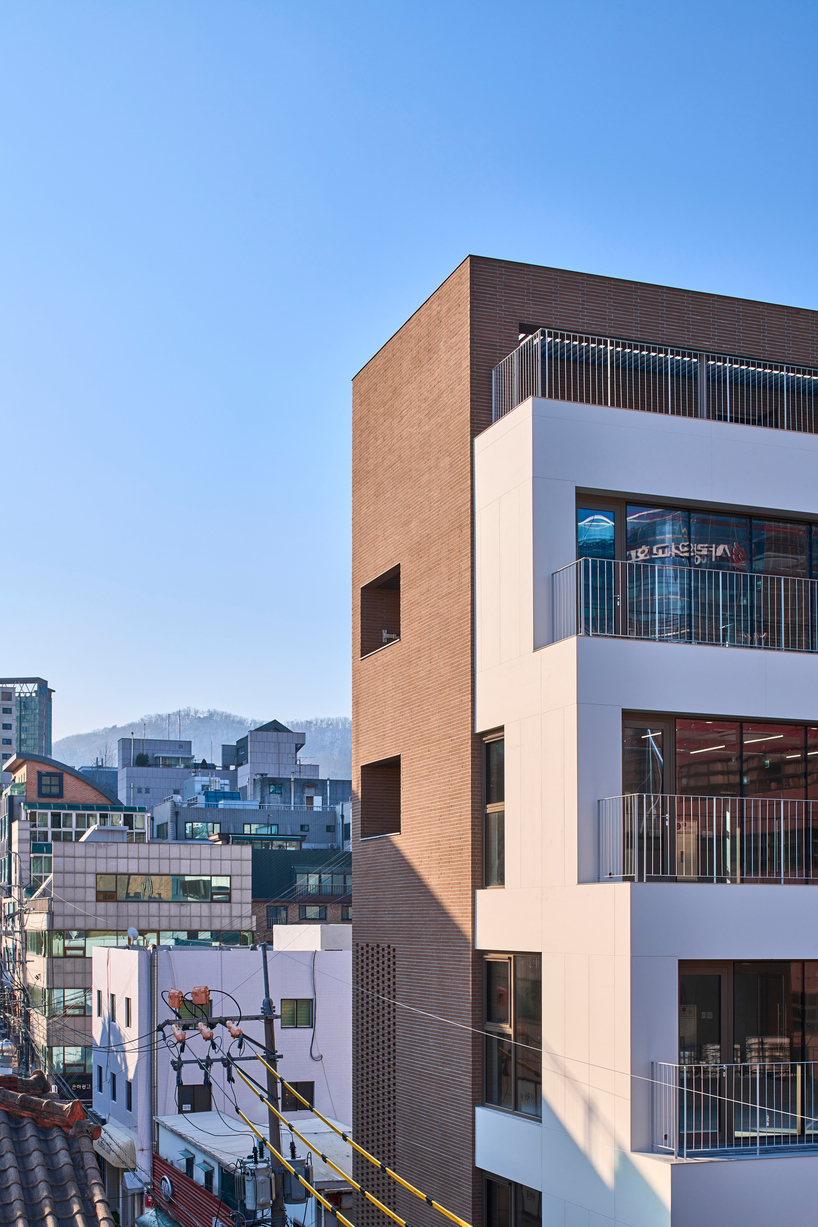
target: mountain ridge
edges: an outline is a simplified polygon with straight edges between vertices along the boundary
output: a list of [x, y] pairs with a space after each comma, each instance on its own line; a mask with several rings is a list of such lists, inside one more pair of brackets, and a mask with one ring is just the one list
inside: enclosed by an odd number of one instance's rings
[[[254, 719], [217, 709], [201, 709], [189, 707], [172, 712], [146, 714], [131, 722], [104, 727], [63, 737], [53, 743], [52, 757], [74, 767], [93, 765], [98, 758], [107, 766], [117, 766], [117, 740], [133, 735], [135, 744], [142, 738], [191, 740], [193, 757], [221, 763], [221, 745], [234, 742], [249, 731], [267, 722], [271, 717]], [[351, 775], [351, 721], [348, 716], [281, 719], [281, 723], [306, 735], [305, 745], [298, 755], [304, 763], [319, 763], [322, 777], [349, 779]]]

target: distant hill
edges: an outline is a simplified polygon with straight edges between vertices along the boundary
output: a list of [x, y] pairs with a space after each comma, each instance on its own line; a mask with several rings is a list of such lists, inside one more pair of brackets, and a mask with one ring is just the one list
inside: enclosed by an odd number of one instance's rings
[[[192, 751], [195, 759], [221, 762], [221, 745], [234, 742], [248, 731], [266, 722], [271, 716], [253, 719], [214, 709], [187, 708], [177, 712], [145, 715], [131, 722], [67, 736], [53, 743], [53, 757], [75, 767], [91, 764], [101, 758], [105, 765], [116, 766], [117, 742], [121, 737], [178, 738], [192, 741]], [[322, 777], [351, 778], [351, 720], [347, 717], [317, 717], [305, 719], [289, 719], [277, 716], [286, 726], [306, 733], [306, 743], [299, 755], [302, 761], [319, 764]]]

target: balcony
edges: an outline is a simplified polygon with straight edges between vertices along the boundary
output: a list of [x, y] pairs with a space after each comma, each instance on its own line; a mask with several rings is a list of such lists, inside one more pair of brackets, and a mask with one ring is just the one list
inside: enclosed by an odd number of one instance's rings
[[809, 433], [818, 431], [818, 369], [629, 340], [542, 329], [527, 338], [493, 371], [493, 421], [497, 420], [530, 396]]
[[584, 557], [552, 574], [553, 642], [577, 635], [804, 652], [818, 652], [818, 580], [682, 565], [654, 564]]
[[599, 800], [599, 881], [665, 881], [682, 882], [804, 884], [818, 882], [818, 801], [770, 798], [765, 796], [739, 798], [654, 794], [632, 794]]
[[345, 884], [333, 883], [315, 883], [309, 884], [297, 883], [294, 889], [294, 895], [299, 898], [306, 897], [316, 898], [321, 897], [352, 898], [352, 883]]
[[778, 1153], [818, 1147], [818, 1062], [795, 1062], [762, 1058], [779, 1056], [789, 1045], [788, 1038], [757, 1037], [746, 1042], [759, 1048], [758, 1059], [738, 1064], [713, 1064], [653, 1064], [653, 1151], [683, 1158], [722, 1154], [740, 1156]]

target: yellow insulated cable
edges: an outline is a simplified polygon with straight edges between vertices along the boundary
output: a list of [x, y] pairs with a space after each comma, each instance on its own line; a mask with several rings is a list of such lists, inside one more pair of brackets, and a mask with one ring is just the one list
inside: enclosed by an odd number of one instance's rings
[[[408, 1223], [400, 1217], [367, 1190], [348, 1173], [333, 1163], [325, 1154], [318, 1152], [320, 1157], [328, 1166], [352, 1185], [363, 1196], [401, 1227], [409, 1227]], [[251, 1080], [236, 1066], [235, 1070], [251, 1089], [255, 1091], [261, 1101], [274, 1113], [277, 1118], [311, 1150], [316, 1150], [315, 1144], [307, 1138], [272, 1105], [268, 1099], [253, 1085]]]
[[282, 1163], [285, 1168], [300, 1181], [303, 1186], [317, 1199], [328, 1212], [333, 1215], [346, 1227], [355, 1227], [352, 1223], [347, 1219], [301, 1176], [292, 1167], [275, 1149], [264, 1136], [236, 1106], [237, 1113], [275, 1158]]
[[264, 1059], [257, 1051], [256, 1056], [260, 1063], [307, 1108], [340, 1137], [347, 1142], [363, 1157], [425, 1203], [461, 1227], [473, 1227], [468, 1222], [462, 1219], [412, 1185], [360, 1146], [347, 1134], [337, 1128], [289, 1084]]

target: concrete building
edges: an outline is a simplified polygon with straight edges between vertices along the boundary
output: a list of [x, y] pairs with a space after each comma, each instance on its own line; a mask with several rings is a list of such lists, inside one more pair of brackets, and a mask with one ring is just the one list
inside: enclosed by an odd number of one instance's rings
[[[119, 738], [117, 745], [118, 796], [124, 804], [144, 803], [149, 809], [169, 796], [181, 794], [185, 781], [202, 765], [194, 763], [191, 741], [141, 738]], [[214, 778], [226, 781], [231, 786], [235, 784], [235, 775], [209, 764], [206, 770]]]
[[272, 940], [273, 929], [282, 925], [327, 924], [352, 923], [352, 853], [340, 851], [303, 850], [291, 851], [254, 848], [252, 866], [253, 908], [255, 929], [261, 940]]
[[[354, 1136], [472, 1223], [670, 1225], [807, 1221], [818, 1196], [817, 1105], [818, 897], [808, 887], [817, 875], [818, 694], [818, 312], [469, 257], [355, 378], [353, 426], [353, 731], [355, 911]], [[382, 1182], [372, 1190], [424, 1224], [433, 1221]], [[388, 996], [424, 1011], [383, 1010]], [[362, 1205], [355, 1221], [376, 1223]]]
[[129, 844], [125, 828], [107, 826], [90, 829], [79, 842], [54, 843], [48, 859], [49, 876], [37, 892], [27, 899], [19, 933], [25, 944], [25, 971], [16, 975], [16, 987], [25, 987], [30, 1005], [26, 1034], [21, 1037], [22, 1059], [66, 1078], [81, 1099], [90, 1096], [91, 1030], [91, 963], [93, 948], [128, 945], [127, 929], [134, 927], [147, 944], [210, 946], [252, 944], [251, 850], [246, 848], [170, 843]]
[[44, 679], [36, 677], [23, 678], [0, 678], [0, 748], [3, 760], [15, 754], [30, 754], [50, 757], [52, 750], [52, 690]]
[[[221, 1196], [221, 1172], [249, 1154], [253, 1143], [235, 1112], [235, 1104], [255, 1123], [266, 1125], [266, 1109], [240, 1079], [228, 1084], [225, 1067], [216, 1061], [206, 1072], [197, 1064], [173, 1068], [171, 1062], [179, 1055], [169, 1030], [153, 1051], [146, 1050], [146, 1041], [161, 1023], [175, 1016], [166, 1003], [168, 990], [209, 986], [213, 1015], [259, 1015], [264, 994], [262, 955], [258, 949], [189, 949], [162, 947], [93, 950], [93, 1106], [106, 1122], [100, 1147], [106, 1159], [109, 1197], [114, 1207], [122, 1202], [123, 1225], [138, 1208], [124, 1198], [137, 1181], [122, 1182], [126, 1173], [133, 1173], [144, 1188], [153, 1183], [153, 1150], [183, 1172], [194, 1166], [190, 1176], [205, 1188], [208, 1159], [218, 1158], [210, 1191]], [[271, 990], [277, 1015], [276, 1038], [280, 1073], [328, 1117], [348, 1123], [351, 1115], [351, 931], [348, 926], [320, 925], [275, 931], [268, 959]], [[190, 1032], [185, 1055], [204, 1061], [215, 1053], [197, 1032]], [[281, 1110], [301, 1127], [315, 1118], [285, 1098]], [[241, 1023], [246, 1035], [264, 1042], [263, 1022]], [[241, 1150], [224, 1161], [225, 1137], [237, 1141], [236, 1130], [242, 1138]], [[199, 1137], [194, 1164], [183, 1153], [196, 1133]], [[263, 1068], [254, 1061], [245, 1067], [250, 1076], [265, 1081]], [[221, 1027], [219, 1033], [229, 1048], [229, 1037]], [[336, 1180], [328, 1170], [323, 1179]], [[155, 1139], [154, 1120], [160, 1123]]]

